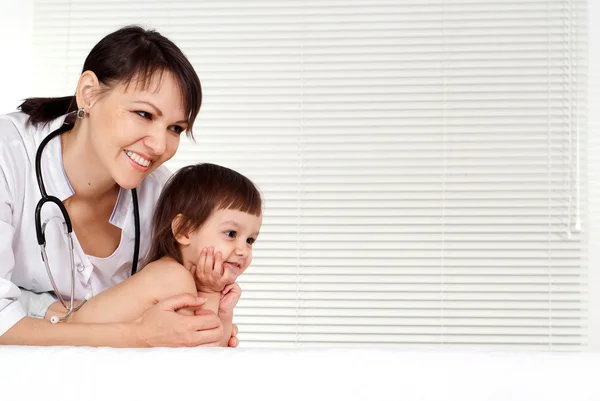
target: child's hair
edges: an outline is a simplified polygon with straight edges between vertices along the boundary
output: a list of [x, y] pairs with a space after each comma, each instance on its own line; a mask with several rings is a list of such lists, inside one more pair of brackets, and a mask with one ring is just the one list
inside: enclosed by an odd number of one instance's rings
[[176, 233], [191, 232], [201, 227], [214, 211], [225, 209], [237, 210], [258, 216], [262, 215], [262, 202], [260, 192], [250, 179], [232, 169], [209, 163], [202, 163], [183, 167], [170, 177], [161, 193], [156, 206], [153, 222], [153, 237], [151, 247], [145, 262], [150, 263], [166, 256], [183, 263], [179, 245], [172, 230], [172, 222], [180, 213], [183, 217]]

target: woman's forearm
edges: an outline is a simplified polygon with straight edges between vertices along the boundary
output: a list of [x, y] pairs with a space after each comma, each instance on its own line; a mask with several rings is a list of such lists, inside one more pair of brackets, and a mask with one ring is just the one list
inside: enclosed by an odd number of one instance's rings
[[136, 336], [134, 323], [84, 324], [71, 323], [67, 324], [63, 323], [53, 324], [46, 320], [25, 317], [8, 330], [4, 335], [0, 336], [0, 345], [60, 346], [81, 346], [127, 348], [147, 346]]

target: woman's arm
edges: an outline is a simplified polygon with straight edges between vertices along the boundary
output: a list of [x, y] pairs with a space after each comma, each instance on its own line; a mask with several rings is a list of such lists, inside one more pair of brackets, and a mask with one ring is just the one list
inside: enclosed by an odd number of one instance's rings
[[64, 323], [52, 324], [47, 320], [25, 317], [14, 325], [0, 337], [0, 345], [23, 345], [46, 346], [52, 345], [65, 346], [96, 346], [119, 347], [174, 347], [208, 345], [215, 346], [220, 342], [223, 336], [222, 324], [217, 316], [208, 312], [194, 316], [185, 316], [176, 311], [183, 308], [198, 308], [204, 301], [190, 295], [185, 294], [166, 299], [148, 309], [144, 314], [134, 321], [119, 323]]
[[[0, 344], [29, 345], [50, 345], [132, 347], [146, 347], [163, 346], [170, 347], [207, 345], [218, 346], [222, 344], [224, 335], [223, 325], [217, 314], [207, 310], [200, 310], [207, 300], [196, 297], [194, 279], [186, 269], [179, 264], [159, 261], [148, 265], [134, 276], [102, 292], [87, 302], [64, 323], [51, 324], [48, 319], [55, 313], [61, 314], [65, 311], [50, 310], [44, 320], [25, 317], [7, 331], [0, 339]], [[231, 336], [231, 331], [227, 336], [227, 341]]]
[[132, 323], [100, 324], [52, 324], [47, 320], [25, 317], [9, 329], [4, 335], [0, 336], [0, 344], [5, 345], [59, 346], [97, 346], [120, 347], [141, 347], [145, 346], [136, 333]]

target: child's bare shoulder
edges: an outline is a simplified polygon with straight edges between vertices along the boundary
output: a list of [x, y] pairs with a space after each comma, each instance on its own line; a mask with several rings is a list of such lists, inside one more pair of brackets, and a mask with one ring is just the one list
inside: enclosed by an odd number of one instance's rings
[[191, 272], [185, 267], [181, 264], [175, 260], [171, 258], [165, 257], [150, 263], [145, 266], [142, 271], [152, 272], [154, 276], [158, 276], [162, 277], [173, 278], [173, 276], [186, 275], [191, 275]]

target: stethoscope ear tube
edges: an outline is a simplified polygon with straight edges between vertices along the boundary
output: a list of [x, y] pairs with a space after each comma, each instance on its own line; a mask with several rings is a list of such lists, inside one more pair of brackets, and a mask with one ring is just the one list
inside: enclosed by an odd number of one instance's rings
[[43, 199], [48, 197], [46, 192], [45, 187], [43, 180], [41, 168], [41, 164], [42, 154], [43, 150], [50, 140], [59, 135], [73, 128], [74, 124], [67, 124], [65, 123], [45, 138], [43, 139], [38, 148], [36, 153], [35, 164], [35, 171], [39, 189], [41, 194], [41, 198]]

